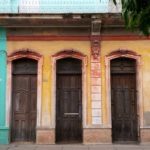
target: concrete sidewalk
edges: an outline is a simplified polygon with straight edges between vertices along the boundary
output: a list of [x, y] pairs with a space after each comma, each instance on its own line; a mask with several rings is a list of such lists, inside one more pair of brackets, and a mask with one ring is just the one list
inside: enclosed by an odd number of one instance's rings
[[11, 144], [9, 145], [0, 145], [0, 150], [150, 150], [150, 144], [148, 145], [149, 144], [135, 145], [120, 145], [116, 144], [96, 145], [97, 144], [93, 145], [45, 145], [29, 144]]

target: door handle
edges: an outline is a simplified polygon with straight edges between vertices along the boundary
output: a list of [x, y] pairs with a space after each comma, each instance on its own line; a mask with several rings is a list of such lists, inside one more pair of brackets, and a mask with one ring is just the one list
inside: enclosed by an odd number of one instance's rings
[[71, 115], [75, 116], [79, 115], [79, 113], [64, 113], [64, 115], [71, 116], [69, 115], [73, 116]]

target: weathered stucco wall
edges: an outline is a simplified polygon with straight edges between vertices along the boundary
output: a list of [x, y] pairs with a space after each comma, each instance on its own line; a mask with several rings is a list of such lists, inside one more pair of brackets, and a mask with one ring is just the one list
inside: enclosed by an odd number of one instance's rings
[[[40, 41], [22, 41], [24, 42], [19, 41], [13, 42], [15, 41], [9, 41], [7, 45], [8, 53], [8, 55], [12, 54], [12, 53], [20, 50], [31, 49], [31, 51], [37, 52], [43, 56], [43, 60], [42, 87], [42, 127], [47, 127], [47, 128], [51, 126], [51, 121], [52, 117], [50, 111], [51, 113], [51, 107], [52, 87], [55, 85], [52, 85], [52, 61], [51, 56], [57, 53], [58, 52], [65, 50], [74, 50], [80, 52], [88, 57], [89, 60], [90, 58], [90, 43], [88, 42], [72, 41], [74, 42], [68, 41]], [[90, 108], [91, 108], [90, 96], [90, 92], [86, 92], [88, 93], [88, 98], [87, 103], [88, 107], [87, 108], [89, 109], [87, 115], [87, 123], [89, 124], [91, 121], [91, 112]], [[89, 86], [87, 86], [87, 91], [91, 90], [90, 89], [90, 61], [88, 61], [87, 68], [87, 81]]]
[[108, 116], [106, 108], [106, 75], [105, 62], [105, 56], [109, 54], [110, 52], [115, 51], [119, 49], [128, 50], [130, 50], [137, 53], [139, 55], [141, 55], [141, 64], [142, 78], [140, 79], [142, 84], [142, 98], [144, 110], [144, 126], [149, 126], [150, 124], [150, 85], [150, 41], [148, 40], [138, 40], [134, 41], [102, 41], [101, 46], [101, 54], [102, 72], [102, 90], [103, 108], [103, 120], [107, 125], [107, 116]]
[[[75, 50], [87, 55], [88, 59], [87, 70], [87, 91], [90, 91], [90, 50], [91, 46], [89, 41], [34, 41], [8, 41], [7, 45], [8, 55], [11, 54], [16, 51], [27, 48], [39, 53], [39, 54], [43, 55], [44, 59], [43, 66], [43, 72], [42, 93], [42, 126], [48, 127], [51, 123], [51, 98], [52, 82], [52, 78], [51, 80], [52, 75], [51, 56], [56, 53], [63, 50]], [[110, 52], [118, 50], [118, 49], [129, 50], [136, 52], [139, 55], [141, 55], [141, 64], [142, 78], [140, 79], [142, 84], [142, 91], [143, 89], [142, 97], [144, 109], [144, 125], [146, 126], [150, 126], [150, 71], [150, 41], [148, 40], [137, 40], [135, 41], [102, 41], [101, 44], [101, 60], [100, 58], [101, 64], [102, 86], [102, 106], [103, 110], [102, 113], [103, 117], [103, 121], [102, 121], [104, 126], [107, 125], [108, 117], [107, 104], [106, 97], [107, 99], [106, 90], [106, 75], [105, 60], [105, 56], [109, 54]], [[87, 120], [89, 126], [91, 123], [91, 97], [90, 92], [87, 92], [88, 95], [87, 106], [88, 111], [87, 116]]]

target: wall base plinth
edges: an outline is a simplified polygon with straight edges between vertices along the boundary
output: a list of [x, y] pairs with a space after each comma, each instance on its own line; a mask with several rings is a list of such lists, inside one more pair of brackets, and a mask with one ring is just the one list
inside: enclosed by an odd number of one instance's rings
[[141, 129], [140, 130], [140, 134], [141, 138], [139, 139], [141, 139], [141, 143], [150, 143], [150, 128], [143, 128]]
[[112, 143], [111, 134], [111, 129], [101, 128], [86, 128], [88, 129], [84, 129], [83, 132], [83, 143], [86, 144], [92, 144], [97, 143], [95, 144], [108, 143]]
[[6, 127], [0, 127], [0, 144], [9, 144], [10, 140], [9, 139], [9, 129]]
[[36, 135], [37, 133], [36, 142], [38, 144], [55, 144], [55, 129], [47, 129], [39, 128], [41, 129], [37, 129]]

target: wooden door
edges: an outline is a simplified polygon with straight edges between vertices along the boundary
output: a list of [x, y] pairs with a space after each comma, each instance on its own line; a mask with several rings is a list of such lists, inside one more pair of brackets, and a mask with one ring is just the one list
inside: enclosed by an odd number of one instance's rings
[[136, 65], [134, 60], [125, 58], [120, 58], [111, 61], [111, 94], [112, 114], [112, 134], [113, 142], [130, 142], [137, 141], [138, 139], [138, 126], [137, 107], [136, 87]]
[[57, 64], [57, 89], [56, 108], [56, 142], [70, 143], [75, 142], [82, 142], [82, 90], [81, 65], [81, 61], [76, 59], [66, 58], [68, 59], [63, 59], [58, 61]]
[[27, 59], [20, 59], [13, 62], [13, 71], [12, 80], [13, 78], [12, 87], [12, 117], [11, 134], [11, 138], [12, 142], [17, 141], [35, 141], [36, 134], [36, 117], [37, 97], [37, 62], [33, 60]]

